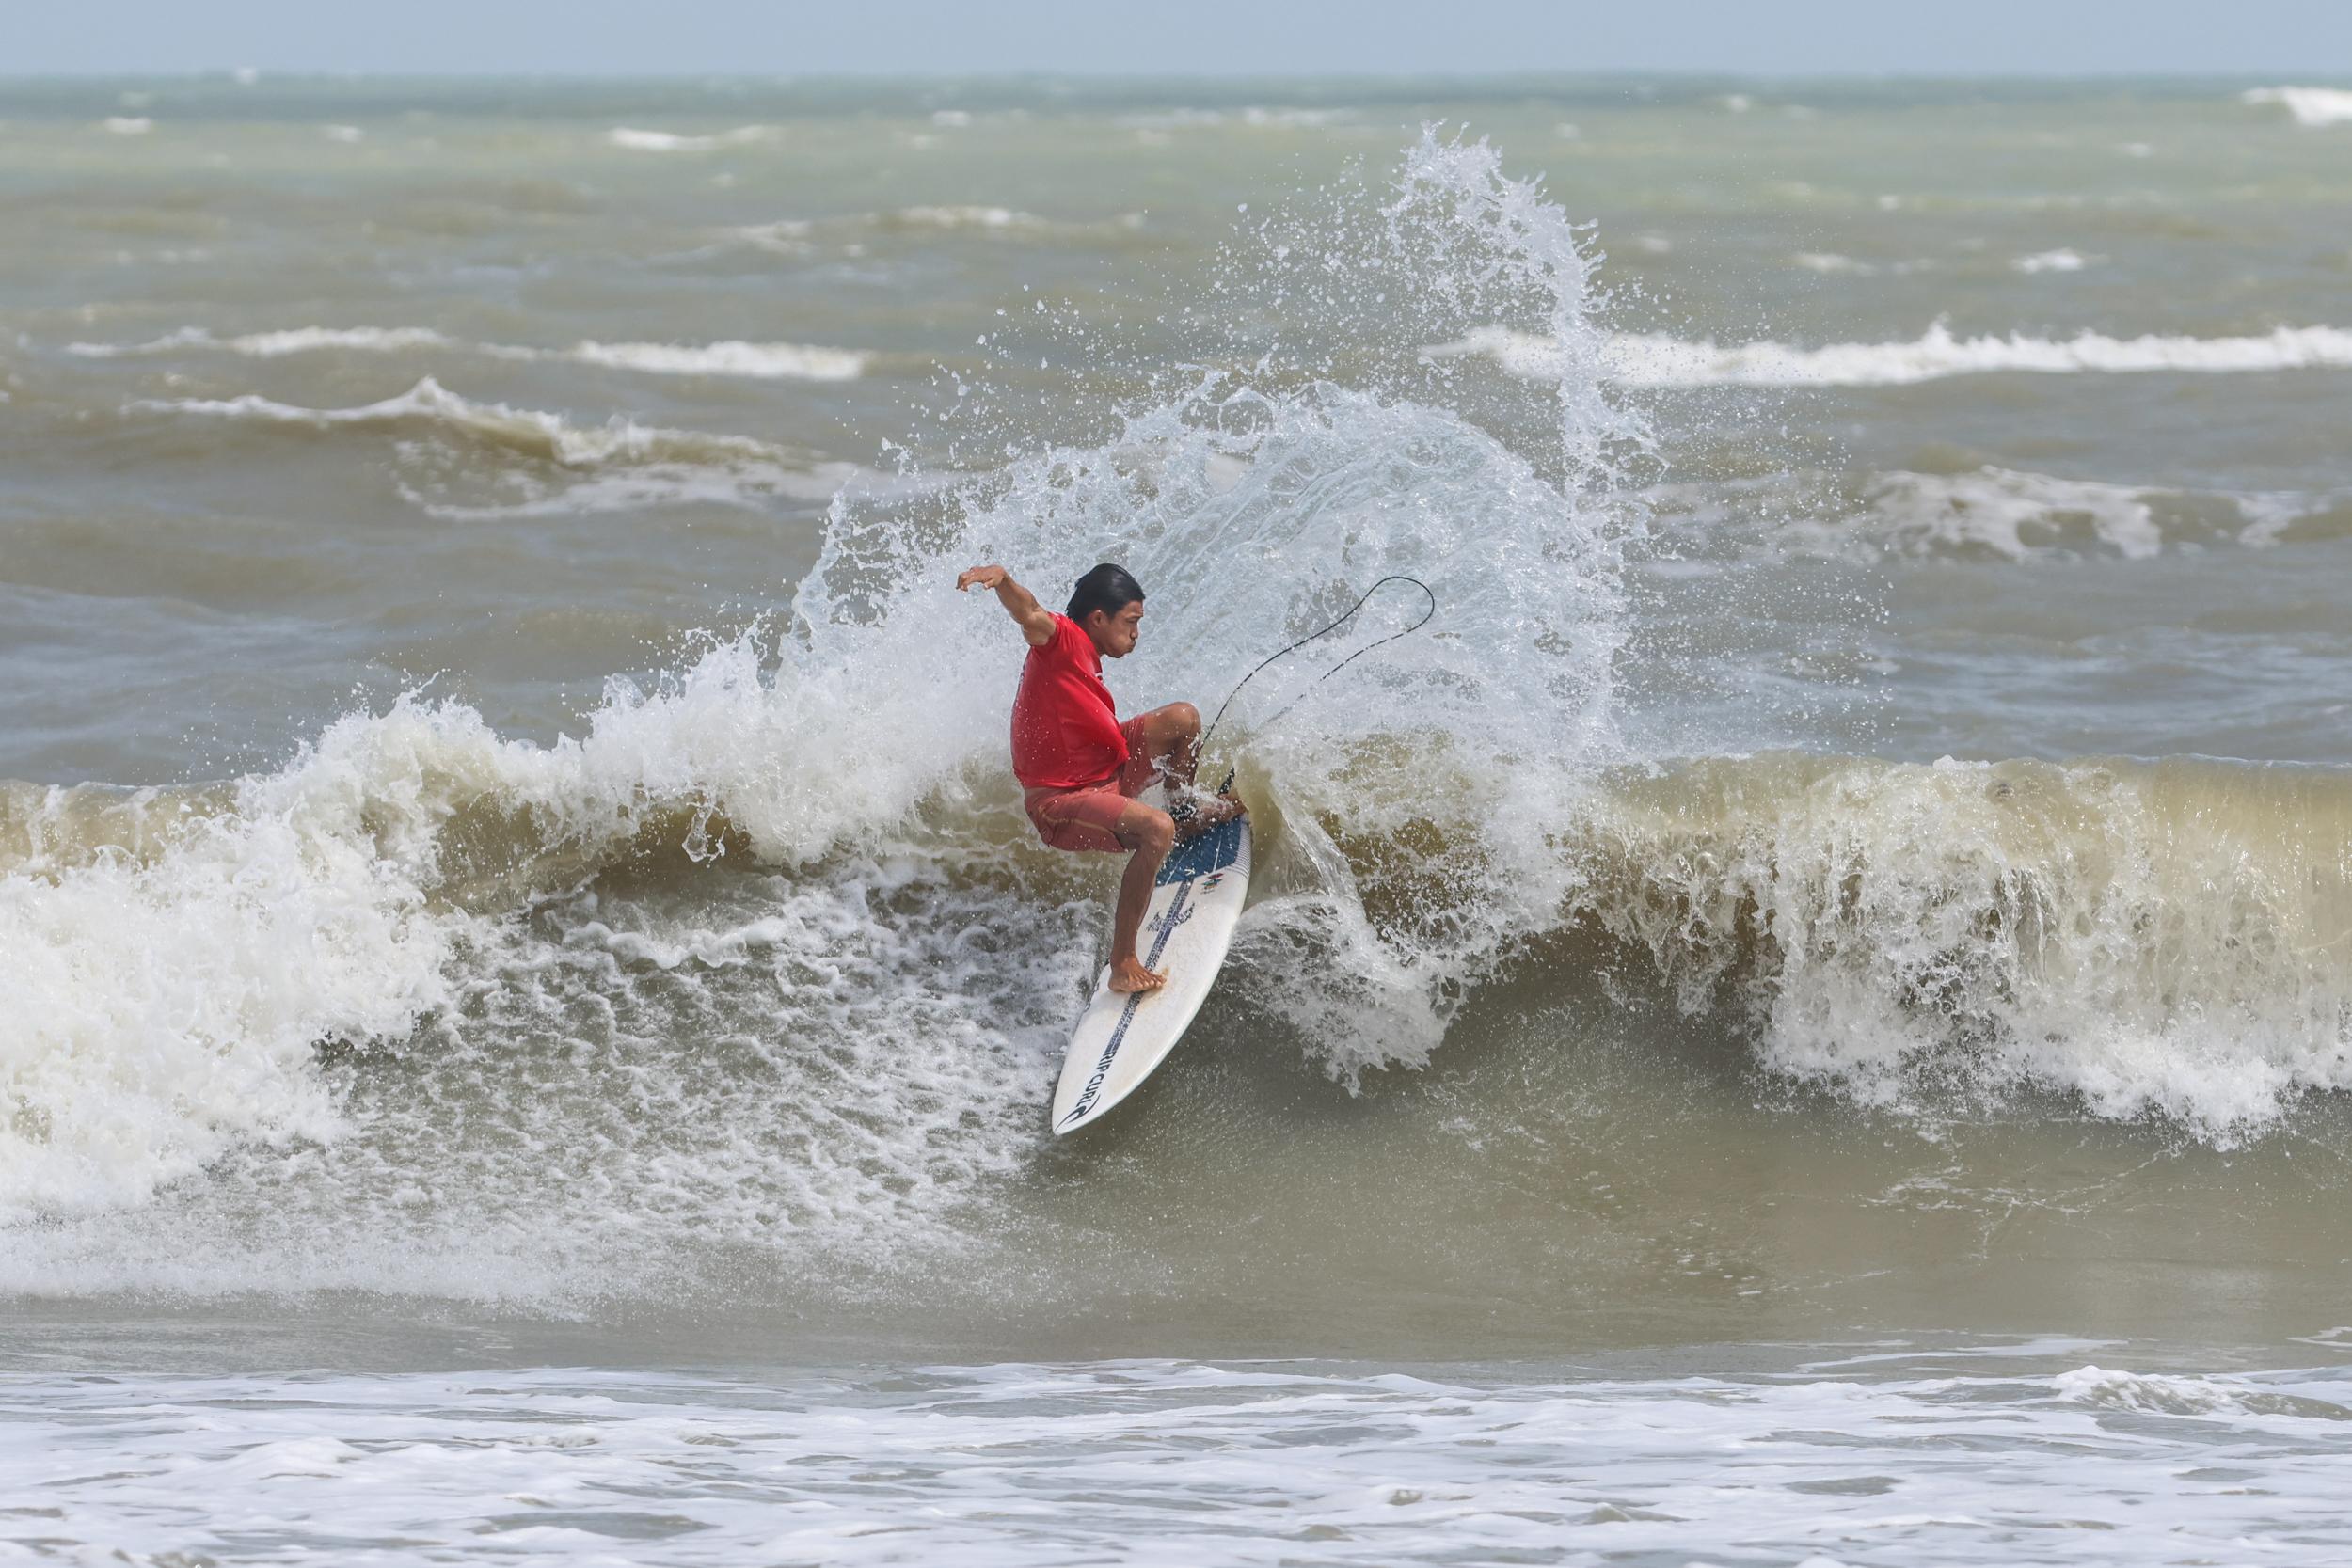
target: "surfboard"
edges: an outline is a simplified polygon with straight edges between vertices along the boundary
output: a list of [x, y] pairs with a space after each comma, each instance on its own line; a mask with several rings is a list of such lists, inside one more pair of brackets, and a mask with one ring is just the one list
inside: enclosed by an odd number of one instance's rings
[[1066, 1135], [1100, 1119], [1142, 1084], [1174, 1048], [1214, 985], [1246, 899], [1251, 863], [1250, 828], [1247, 817], [1227, 821], [1175, 847], [1160, 869], [1137, 942], [1146, 967], [1168, 974], [1167, 984], [1152, 991], [1122, 995], [1107, 990], [1108, 967], [1099, 974], [1092, 999], [1073, 1034], [1050, 1113], [1054, 1133]]

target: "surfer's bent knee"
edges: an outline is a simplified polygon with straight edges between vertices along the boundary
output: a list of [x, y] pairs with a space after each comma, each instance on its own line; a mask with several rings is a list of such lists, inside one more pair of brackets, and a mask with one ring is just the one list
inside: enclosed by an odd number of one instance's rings
[[1175, 841], [1175, 827], [1172, 819], [1166, 812], [1138, 803], [1131, 806], [1123, 816], [1117, 835], [1123, 846], [1131, 850], [1162, 859], [1172, 848]]

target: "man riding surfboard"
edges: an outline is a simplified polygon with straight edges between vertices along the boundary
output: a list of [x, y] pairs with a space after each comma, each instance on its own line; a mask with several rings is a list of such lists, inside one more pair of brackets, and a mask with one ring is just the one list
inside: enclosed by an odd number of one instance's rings
[[[1161, 863], [1176, 842], [1244, 813], [1242, 802], [1227, 794], [1201, 800], [1194, 787], [1201, 718], [1190, 703], [1172, 703], [1121, 722], [1102, 674], [1103, 657], [1122, 658], [1136, 646], [1144, 593], [1124, 568], [1105, 562], [1080, 577], [1063, 614], [1053, 614], [999, 565], [974, 566], [959, 575], [958, 589], [989, 588], [1019, 626], [1029, 647], [1011, 717], [1012, 763], [1027, 812], [1043, 843], [1060, 850], [1130, 852], [1116, 908], [1108, 987], [1114, 993], [1156, 990], [1167, 977], [1145, 967], [1136, 953], [1140, 927]], [[1177, 817], [1136, 799], [1155, 777], [1165, 779]]]

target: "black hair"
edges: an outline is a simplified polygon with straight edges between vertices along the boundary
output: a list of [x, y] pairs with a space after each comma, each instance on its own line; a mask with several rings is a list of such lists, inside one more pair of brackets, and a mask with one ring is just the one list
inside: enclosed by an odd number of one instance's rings
[[1123, 567], [1102, 562], [1078, 578], [1066, 609], [1069, 618], [1083, 625], [1089, 614], [1098, 610], [1115, 617], [1127, 604], [1143, 602], [1145, 594], [1139, 584]]

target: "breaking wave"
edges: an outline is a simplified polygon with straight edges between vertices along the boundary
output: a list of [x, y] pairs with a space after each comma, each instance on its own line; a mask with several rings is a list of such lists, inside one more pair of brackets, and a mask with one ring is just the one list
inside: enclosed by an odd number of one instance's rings
[[2251, 105], [2274, 105], [2285, 108], [2297, 124], [2309, 128], [2321, 128], [2352, 120], [2352, 91], [2322, 87], [2277, 87], [2249, 89], [2241, 95], [2241, 101]]

